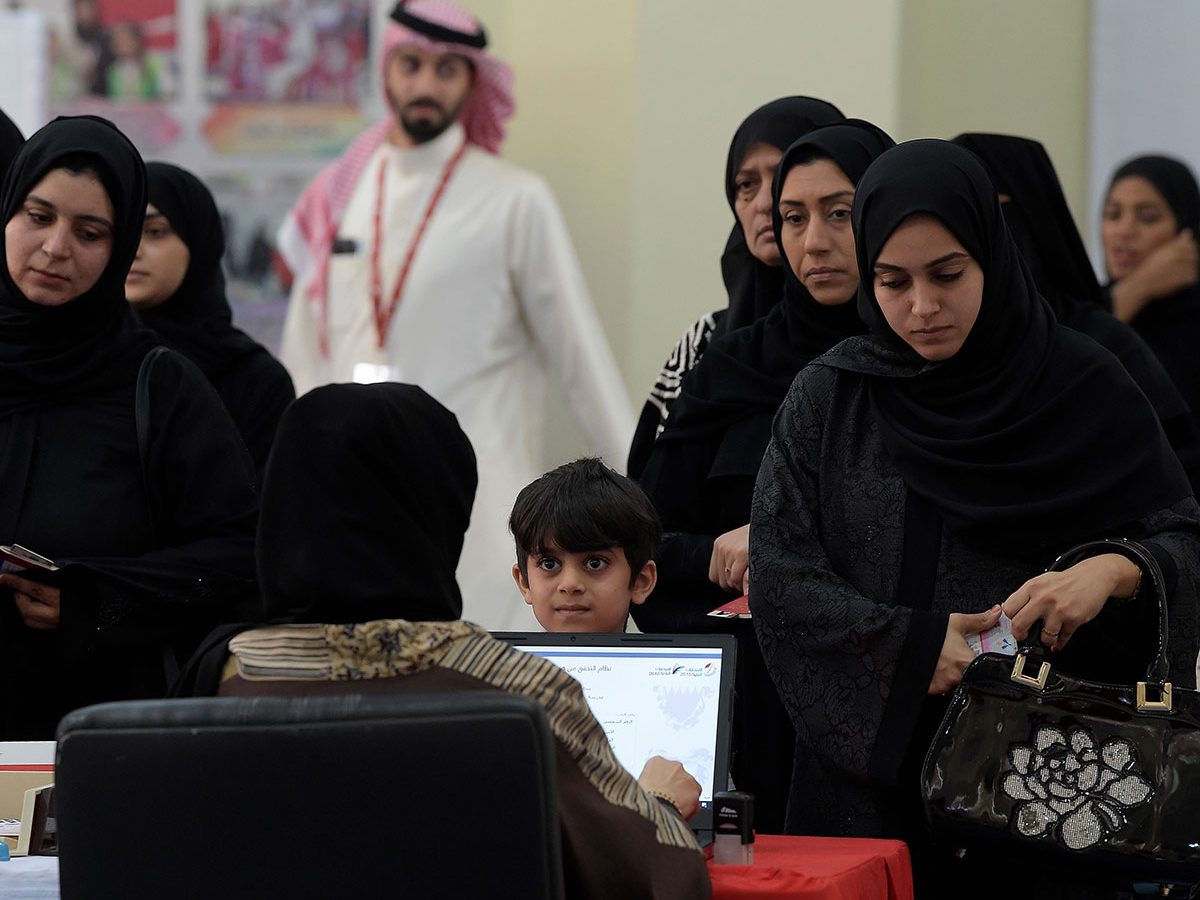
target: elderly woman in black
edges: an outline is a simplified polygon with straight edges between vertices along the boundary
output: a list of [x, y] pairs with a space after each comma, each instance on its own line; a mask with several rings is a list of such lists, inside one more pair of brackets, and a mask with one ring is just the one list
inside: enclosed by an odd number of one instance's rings
[[[996, 625], [1003, 609], [1020, 639], [1036, 624], [1064, 670], [1118, 681], [1144, 664], [1154, 633], [1136, 596], [1142, 572], [1130, 558], [1106, 552], [1061, 572], [1040, 574], [1058, 554], [1093, 537], [1123, 536], [1137, 540], [1160, 561], [1170, 586], [1172, 672], [1191, 685], [1197, 645], [1196, 580], [1200, 571], [1199, 508], [1150, 406], [1118, 362], [1088, 339], [1058, 325], [1022, 262], [1002, 218], [997, 193], [975, 156], [944, 141], [915, 141], [882, 154], [859, 183], [853, 207], [863, 314], [871, 333], [842, 343], [801, 372], [779, 412], [755, 490], [751, 519], [751, 606], [763, 653], [798, 733], [789, 832], [905, 838], [913, 850], [919, 896], [959, 895], [969, 860], [938, 855], [925, 834], [915, 774], [946, 700], [973, 655], [966, 638]], [[1119, 647], [1111, 665], [1094, 666], [1107, 636]], [[998, 881], [973, 876], [971, 889]]]
[[226, 248], [224, 231], [215, 202], [208, 188], [190, 172], [165, 162], [147, 163], [148, 205], [140, 245], [126, 280], [126, 296], [135, 309], [136, 318], [166, 344], [196, 364], [216, 389], [244, 440], [261, 478], [281, 415], [296, 393], [286, 369], [262, 346], [233, 325], [221, 263]]
[[136, 328], [123, 295], [124, 278], [136, 250], [145, 208], [145, 168], [135, 148], [115, 127], [100, 118], [59, 118], [32, 136], [11, 165], [0, 192], [6, 264], [0, 272], [0, 544], [20, 544], [56, 562], [56, 572], [8, 563], [0, 580], [0, 651], [8, 686], [0, 700], [0, 739], [51, 739], [62, 713], [89, 702], [164, 695], [178, 657], [186, 658], [199, 638], [254, 589], [253, 540], [256, 509], [252, 468], [231, 421], [199, 371]]
[[808, 362], [844, 338], [865, 330], [852, 302], [859, 284], [849, 215], [856, 183], [873, 159], [894, 142], [870, 123], [851, 120], [815, 130], [786, 149], [773, 180], [773, 228], [787, 281], [783, 301], [754, 324], [718, 338], [684, 380], [680, 396], [639, 480], [662, 517], [665, 535], [658, 556], [659, 584], [633, 616], [643, 631], [731, 630], [740, 635], [733, 769], [735, 783], [756, 795], [756, 814], [763, 830], [778, 831], [783, 827], [794, 735], [763, 666], [750, 624], [710, 618], [706, 612], [745, 592], [750, 505], [755, 477], [771, 435], [771, 421], [797, 373]]
[[671, 406], [679, 394], [681, 379], [696, 365], [713, 338], [751, 324], [766, 315], [783, 297], [784, 269], [772, 226], [771, 188], [773, 176], [784, 150], [796, 140], [816, 128], [845, 119], [837, 108], [826, 101], [800, 96], [777, 98], [755, 110], [737, 128], [728, 151], [724, 182], [726, 197], [735, 220], [719, 263], [728, 298], [728, 307], [705, 314], [687, 328], [657, 377], [640, 416], [631, 445], [627, 469], [630, 477], [638, 478], [669, 415]]

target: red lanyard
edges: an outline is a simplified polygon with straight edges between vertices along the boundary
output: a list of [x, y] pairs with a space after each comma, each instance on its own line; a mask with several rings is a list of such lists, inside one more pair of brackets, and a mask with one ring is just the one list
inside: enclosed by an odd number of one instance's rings
[[373, 220], [372, 275], [371, 289], [374, 317], [377, 333], [378, 348], [384, 349], [391, 320], [397, 308], [419, 244], [452, 175], [466, 152], [467, 144], [466, 140], [445, 165], [439, 182], [432, 195], [406, 252], [401, 270], [388, 306], [384, 309], [382, 294], [382, 276], [380, 266], [382, 238], [382, 217], [388, 159], [381, 160], [377, 178], [376, 197]]

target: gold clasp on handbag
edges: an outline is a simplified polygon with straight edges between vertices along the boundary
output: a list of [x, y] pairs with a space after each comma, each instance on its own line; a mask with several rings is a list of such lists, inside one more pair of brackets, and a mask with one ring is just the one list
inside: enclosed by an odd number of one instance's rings
[[[1052, 666], [1047, 662], [1042, 662], [1036, 677], [1025, 675], [1024, 670], [1027, 652], [1017, 653], [1010, 678], [1012, 681], [1042, 690], [1044, 689]], [[1139, 693], [1139, 699], [1143, 695]]]
[[1172, 709], [1172, 683], [1166, 681], [1161, 685], [1159, 701], [1150, 701], [1146, 700], [1147, 682], [1138, 682], [1136, 686], [1136, 703], [1137, 709], [1142, 710], [1165, 711], [1169, 713]]

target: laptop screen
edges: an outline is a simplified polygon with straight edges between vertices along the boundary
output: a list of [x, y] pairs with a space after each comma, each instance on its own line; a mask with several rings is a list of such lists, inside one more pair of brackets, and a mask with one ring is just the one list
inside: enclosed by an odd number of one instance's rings
[[735, 639], [729, 635], [689, 635], [499, 633], [494, 636], [522, 650], [536, 653], [559, 666], [579, 681], [592, 712], [603, 727], [620, 763], [637, 778], [647, 760], [656, 754], [680, 762], [701, 785], [701, 811], [691, 823], [696, 830], [710, 828], [712, 794], [727, 787], [732, 686], [735, 664]]

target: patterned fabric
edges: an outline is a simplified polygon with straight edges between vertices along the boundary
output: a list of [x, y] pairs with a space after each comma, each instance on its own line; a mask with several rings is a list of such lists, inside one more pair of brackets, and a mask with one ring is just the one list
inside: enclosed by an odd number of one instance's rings
[[1074, 728], [1068, 733], [1053, 724], [1037, 728], [1030, 742], [1011, 745], [1007, 758], [1011, 768], [1001, 780], [1001, 792], [1017, 802], [1009, 820], [1021, 835], [1056, 841], [1075, 851], [1094, 846], [1127, 826], [1124, 810], [1147, 803], [1154, 794], [1153, 786], [1138, 764], [1137, 753], [1131, 742], [1121, 737], [1112, 737], [1098, 745], [1095, 736], [1083, 728]]
[[436, 666], [471, 676], [509, 693], [528, 696], [542, 705], [556, 739], [565, 747], [585, 777], [608, 802], [636, 813], [654, 824], [658, 842], [664, 846], [698, 850], [692, 833], [682, 820], [645, 792], [615, 758], [603, 729], [591, 713], [578, 682], [548, 660], [515, 649], [490, 637], [481, 627], [465, 622], [410, 622], [403, 620], [382, 620], [358, 624], [338, 625], [291, 625], [262, 628], [240, 634], [228, 643], [237, 674], [247, 681], [357, 680], [403, 676]]
[[[390, 115], [360, 135], [341, 156], [322, 169], [293, 206], [279, 239], [279, 251], [295, 279], [303, 278], [311, 265], [317, 271], [307, 291], [319, 321], [324, 321], [329, 260], [337, 229], [367, 163], [386, 138], [395, 121]], [[512, 70], [507, 64], [478, 48], [433, 41], [389, 19], [382, 42], [380, 78], [386, 82], [386, 69], [391, 55], [398, 47], [415, 45], [434, 53], [452, 53], [468, 58], [474, 67], [474, 83], [459, 116], [468, 140], [491, 153], [498, 153], [505, 135], [505, 123], [515, 110]], [[421, 19], [465, 33], [480, 33], [481, 27], [465, 10], [449, 0], [409, 0], [406, 10]], [[322, 334], [322, 353], [328, 353], [327, 335]]]
[[660, 415], [655, 437], [662, 433], [669, 415], [671, 404], [679, 397], [681, 384], [684, 377], [699, 361], [708, 346], [715, 330], [719, 314], [714, 311], [704, 315], [687, 328], [665, 362], [649, 393], [647, 403], [657, 409]]

